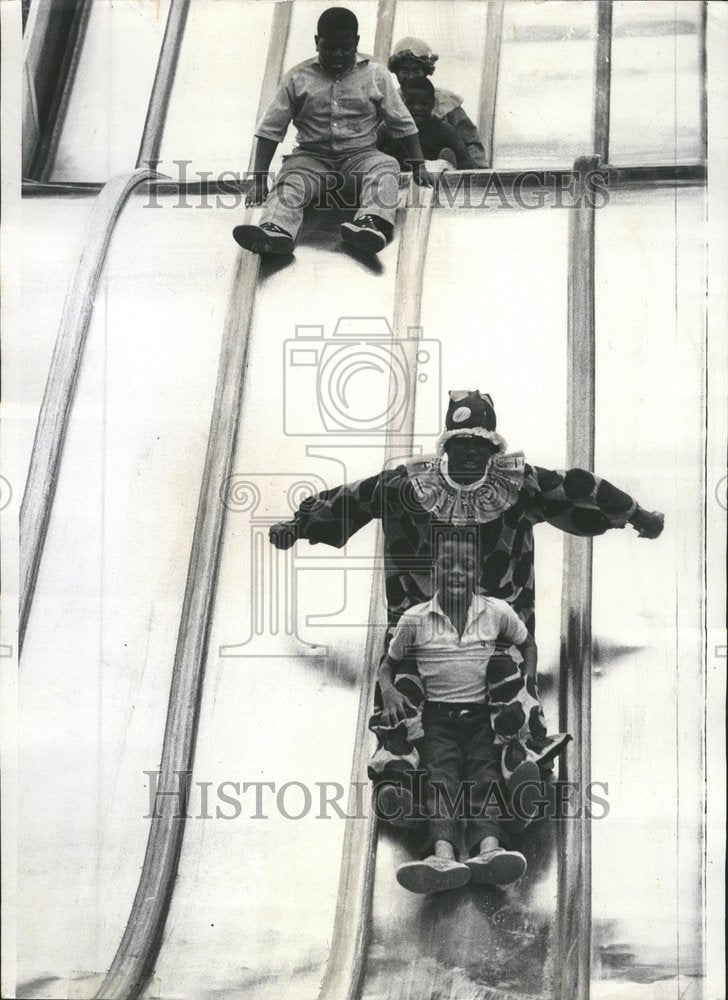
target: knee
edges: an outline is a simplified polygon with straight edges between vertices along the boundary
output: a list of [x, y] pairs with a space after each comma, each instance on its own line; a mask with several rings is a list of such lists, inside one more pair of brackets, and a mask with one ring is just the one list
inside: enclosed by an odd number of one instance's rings
[[371, 161], [366, 174], [377, 176], [382, 176], [393, 175], [399, 178], [400, 168], [398, 161], [393, 157], [384, 153], [380, 153]]
[[304, 207], [313, 197], [317, 186], [316, 179], [304, 170], [291, 169], [280, 175], [276, 182], [275, 188], [278, 198], [288, 207]]

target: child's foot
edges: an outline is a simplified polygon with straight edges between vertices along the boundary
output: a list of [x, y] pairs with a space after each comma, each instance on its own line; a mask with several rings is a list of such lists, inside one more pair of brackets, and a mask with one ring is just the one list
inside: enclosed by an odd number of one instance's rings
[[242, 248], [257, 254], [289, 254], [293, 252], [294, 246], [294, 241], [290, 234], [275, 224], [269, 223], [263, 223], [259, 226], [253, 225], [239, 225], [233, 229], [233, 238]]
[[374, 218], [370, 215], [366, 215], [349, 222], [344, 223], [339, 227], [343, 241], [360, 251], [369, 254], [375, 254], [379, 252], [386, 246], [387, 240]]
[[518, 852], [506, 850], [500, 847], [480, 854], [468, 860], [467, 865], [472, 874], [472, 879], [476, 884], [507, 885], [517, 881], [525, 873], [527, 866], [525, 857]]
[[515, 816], [524, 829], [537, 815], [542, 798], [541, 791], [541, 773], [537, 764], [532, 761], [524, 761], [514, 769], [506, 783], [507, 787], [514, 805]]
[[471, 871], [467, 865], [452, 859], [438, 857], [434, 855], [423, 860], [406, 863], [400, 866], [396, 874], [397, 881], [406, 889], [414, 893], [426, 894], [459, 888], [467, 884], [471, 878]]

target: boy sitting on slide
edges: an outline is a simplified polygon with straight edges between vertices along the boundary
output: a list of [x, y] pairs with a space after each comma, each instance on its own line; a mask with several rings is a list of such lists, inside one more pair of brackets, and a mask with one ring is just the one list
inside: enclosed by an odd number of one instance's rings
[[[499, 749], [495, 744], [487, 700], [488, 664], [498, 644], [515, 645], [523, 657], [523, 668], [528, 679], [536, 677], [537, 653], [535, 642], [521, 620], [506, 601], [474, 593], [480, 566], [474, 535], [461, 530], [441, 537], [435, 553], [435, 597], [404, 612], [396, 628], [380, 673], [384, 718], [393, 725], [412, 708], [392, 684], [402, 660], [413, 655], [424, 686], [423, 737], [420, 749], [421, 765], [425, 772], [425, 809], [433, 850], [426, 859], [403, 864], [396, 873], [400, 885], [415, 893], [428, 893], [457, 888], [469, 883], [507, 885], [519, 879], [526, 871], [526, 859], [518, 852], [506, 850], [497, 797], [492, 794], [501, 777]], [[456, 858], [461, 818], [466, 820], [466, 846], [473, 854], [465, 864]]]
[[353, 221], [341, 225], [341, 237], [359, 251], [374, 254], [383, 249], [391, 237], [399, 193], [399, 163], [376, 148], [376, 130], [381, 121], [403, 145], [417, 183], [432, 187], [433, 177], [425, 167], [416, 125], [397, 93], [387, 70], [358, 53], [358, 22], [352, 11], [336, 6], [325, 11], [319, 19], [315, 41], [317, 56], [296, 66], [286, 74], [257, 127], [253, 186], [246, 198], [247, 206], [261, 204], [268, 193], [268, 170], [277, 146], [284, 138], [291, 120], [297, 128], [297, 147], [285, 160], [266, 203], [260, 225], [239, 225], [233, 230], [234, 239], [244, 248], [255, 253], [291, 254], [308, 203], [341, 185], [342, 179], [352, 177], [359, 183], [359, 208]]
[[[474, 169], [477, 165], [471, 158], [468, 148], [456, 129], [446, 121], [434, 115], [435, 103], [435, 90], [431, 82], [425, 77], [415, 77], [404, 82], [401, 89], [404, 102], [417, 127], [420, 141], [427, 168], [436, 173], [444, 169]], [[407, 169], [407, 154], [401, 140], [394, 138], [388, 131], [386, 125], [381, 125], [378, 137], [378, 148], [395, 157], [403, 168]]]

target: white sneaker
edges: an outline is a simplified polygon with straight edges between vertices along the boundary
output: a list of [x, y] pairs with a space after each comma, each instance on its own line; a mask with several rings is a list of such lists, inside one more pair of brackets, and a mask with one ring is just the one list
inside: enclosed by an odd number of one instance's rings
[[396, 874], [397, 881], [406, 889], [414, 893], [426, 894], [459, 888], [467, 884], [471, 878], [470, 868], [465, 864], [452, 859], [442, 858], [433, 855], [423, 860], [406, 863], [400, 866]]
[[512, 884], [522, 877], [528, 867], [525, 857], [518, 852], [506, 850], [500, 847], [491, 851], [480, 854], [470, 859], [466, 864], [472, 874], [472, 880], [477, 884], [504, 885]]

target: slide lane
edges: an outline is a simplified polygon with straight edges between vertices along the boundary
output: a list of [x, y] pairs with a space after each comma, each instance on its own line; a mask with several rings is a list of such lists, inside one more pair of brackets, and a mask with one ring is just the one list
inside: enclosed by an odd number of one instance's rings
[[[307, 493], [378, 472], [385, 458], [382, 433], [339, 440], [325, 422], [338, 417], [346, 425], [348, 404], [354, 412], [387, 413], [388, 347], [371, 346], [383, 330], [379, 309], [392, 316], [399, 238], [374, 262], [344, 252], [337, 233], [341, 215], [332, 212], [314, 227], [306, 222], [294, 259], [262, 262], [256, 291], [238, 442], [225, 495], [228, 507], [202, 699], [190, 810], [174, 894], [153, 978], [145, 995], [152, 997], [210, 997], [233, 992], [272, 1000], [288, 994], [317, 997], [331, 943], [345, 821], [332, 807], [321, 808], [321, 785], [341, 789], [346, 807], [356, 728], [358, 687], [368, 630], [376, 524], [367, 525], [342, 551], [300, 543], [287, 553], [274, 550], [266, 540], [269, 524], [289, 517]], [[359, 336], [342, 349], [332, 334], [337, 330], [359, 331]], [[366, 374], [346, 383], [363, 364]], [[371, 304], [373, 282], [377, 290], [377, 309]], [[206, 782], [207, 806], [201, 801]]]
[[234, 260], [224, 213], [171, 211], [176, 199], [159, 199], [163, 209], [151, 210], [142, 191], [131, 198], [117, 224], [94, 307], [24, 647], [19, 678], [19, 783], [23, 790], [18, 849], [19, 893], [26, 901], [18, 925], [18, 997], [92, 995], [118, 944], [138, 880], [149, 823], [145, 770], [158, 767], [166, 705], [216, 374], [220, 334]]
[[[524, 449], [527, 460], [559, 469], [565, 462], [566, 214], [548, 210], [503, 214], [473, 210], [434, 210], [424, 274], [421, 322], [423, 340], [442, 340], [442, 389], [475, 388], [492, 393], [498, 417], [498, 429], [513, 450]], [[395, 878], [396, 867], [421, 850], [416, 835], [379, 825], [371, 935], [360, 996], [369, 1000], [383, 1000], [451, 997], [486, 1000], [504, 997], [550, 997], [556, 893], [555, 829], [551, 823], [534, 824], [513, 843], [528, 858], [529, 870], [520, 884], [505, 889], [468, 887], [440, 897], [416, 897], [400, 887]], [[542, 696], [552, 732], [557, 730], [558, 712], [555, 695], [558, 664], [562, 549], [561, 535], [547, 526], [536, 531], [537, 629]], [[423, 399], [418, 401], [414, 440], [426, 452], [435, 451], [436, 431]], [[523, 407], [523, 399], [536, 400], [550, 419], [532, 420], [533, 406]], [[524, 247], [529, 255], [530, 295], [523, 295]], [[458, 302], [458, 317], [470, 316], [469, 324], [453, 323], [451, 302]], [[460, 247], [482, 245], [483, 253], [463, 257]], [[444, 282], [449, 286], [448, 297], [439, 294]]]

